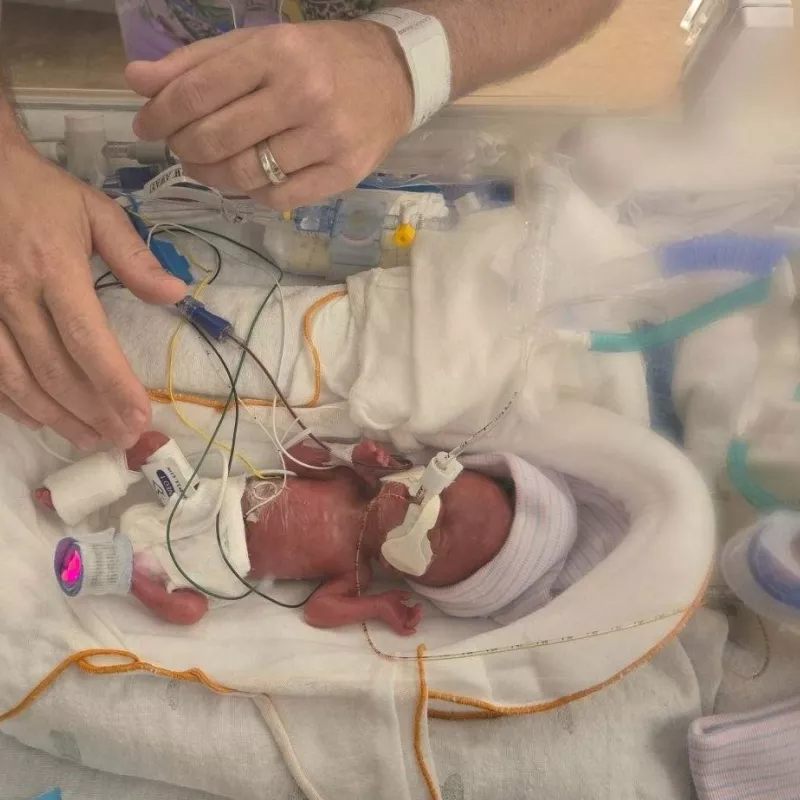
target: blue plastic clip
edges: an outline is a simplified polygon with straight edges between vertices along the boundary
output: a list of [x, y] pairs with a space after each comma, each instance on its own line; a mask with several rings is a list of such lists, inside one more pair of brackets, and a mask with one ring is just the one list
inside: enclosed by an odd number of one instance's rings
[[[194, 281], [191, 271], [189, 262], [171, 242], [153, 237], [150, 240], [150, 249], [165, 271], [178, 278], [188, 285], [192, 285]], [[137, 215], [128, 213], [131, 222], [143, 240], [148, 241], [150, 230]]]
[[230, 322], [210, 312], [203, 303], [191, 297], [187, 296], [176, 304], [176, 308], [182, 316], [195, 324], [216, 341], [222, 341], [232, 337], [233, 327]]

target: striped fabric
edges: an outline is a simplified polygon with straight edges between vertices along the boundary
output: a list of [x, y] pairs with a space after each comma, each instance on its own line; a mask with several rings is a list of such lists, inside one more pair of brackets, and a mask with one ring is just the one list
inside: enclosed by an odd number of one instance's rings
[[755, 711], [703, 718], [693, 722], [689, 732], [689, 752], [691, 768], [699, 800], [800, 800], [800, 697]]
[[529, 614], [543, 606], [590, 571], [611, 552], [628, 530], [629, 518], [623, 507], [604, 493], [586, 482], [536, 468], [516, 456], [503, 454], [463, 458], [464, 465], [500, 480], [512, 480], [515, 496], [514, 520], [507, 541], [498, 555], [468, 579], [450, 587], [428, 587], [412, 584], [413, 588], [449, 615], [464, 617], [490, 617], [504, 625]]

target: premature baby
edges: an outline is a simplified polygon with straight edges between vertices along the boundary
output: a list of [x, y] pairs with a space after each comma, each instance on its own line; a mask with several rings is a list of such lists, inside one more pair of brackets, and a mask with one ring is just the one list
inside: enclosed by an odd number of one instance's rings
[[[325, 466], [330, 454], [316, 447], [302, 444], [291, 451], [294, 460], [289, 465], [294, 474], [287, 478], [285, 489], [270, 502], [263, 503], [263, 481], [247, 480], [241, 498], [250, 582], [258, 582], [268, 578], [324, 581], [305, 606], [305, 619], [313, 626], [329, 628], [370, 620], [384, 620], [398, 635], [413, 635], [423, 613], [420, 605], [408, 605], [412, 594], [401, 590], [358, 596], [356, 581], [357, 548], [359, 565], [358, 582], [361, 589], [369, 587], [373, 562], [378, 561], [391, 570], [379, 553], [388, 533], [403, 522], [411, 500], [407, 477], [387, 451], [373, 441], [363, 441], [353, 451], [353, 466], [339, 466], [329, 470], [312, 469]], [[443, 587], [462, 582], [494, 558], [507, 542], [513, 516], [512, 497], [499, 481], [467, 469], [443, 492], [440, 515], [429, 536], [433, 557], [428, 570], [415, 580], [420, 586]], [[167, 578], [157, 559], [147, 558], [132, 535], [134, 555], [130, 585], [131, 594], [160, 617], [175, 624], [193, 624], [201, 619], [209, 609], [209, 597], [189, 587], [168, 591]], [[151, 456], [170, 441], [162, 433], [150, 432], [124, 454], [128, 471], [138, 472]], [[60, 506], [50, 489], [42, 487], [34, 493], [41, 506], [58, 511]], [[152, 513], [163, 519], [163, 508], [152, 503]], [[189, 508], [194, 498], [184, 500]]]
[[[329, 628], [371, 620], [382, 620], [401, 636], [413, 634], [422, 617], [422, 608], [410, 604], [411, 592], [402, 589], [366, 595], [376, 561], [449, 616], [488, 617], [504, 625], [537, 610], [582, 577], [609, 554], [628, 531], [628, 515], [620, 503], [584, 481], [536, 467], [511, 453], [462, 457], [465, 468], [442, 494], [439, 512], [427, 536], [432, 556], [422, 576], [392, 569], [380, 552], [389, 533], [404, 521], [423, 469], [406, 471], [380, 444], [365, 440], [355, 447], [350, 464], [326, 470], [330, 455], [316, 446], [301, 445], [290, 450], [290, 455], [307, 466], [289, 463], [292, 472], [281, 492], [282, 478], [269, 481], [239, 478], [200, 480], [178, 509], [170, 528], [173, 553], [165, 546], [167, 522], [174, 504], [152, 502], [129, 506], [114, 527], [98, 535], [63, 539], [56, 552], [56, 573], [66, 594], [131, 594], [157, 615], [174, 624], [194, 624], [219, 602], [217, 597], [235, 599], [247, 591], [220, 555], [221, 544], [236, 572], [254, 582], [276, 579], [323, 581], [303, 609], [310, 625]], [[35, 493], [38, 504], [54, 511], [70, 526], [125, 496], [144, 471], [157, 489], [163, 474], [152, 465], [176, 444], [160, 433], [150, 432], [129, 451], [97, 454], [51, 475]], [[80, 582], [81, 555], [85, 556], [83, 566], [110, 565], [108, 580]], [[87, 543], [76, 557], [75, 542]], [[209, 593], [196, 592], [195, 582]], [[219, 540], [215, 520], [219, 510]]]

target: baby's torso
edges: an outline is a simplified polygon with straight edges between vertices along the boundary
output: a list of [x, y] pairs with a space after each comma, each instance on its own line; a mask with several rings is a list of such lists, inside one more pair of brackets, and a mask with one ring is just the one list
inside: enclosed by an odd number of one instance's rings
[[[280, 579], [317, 579], [333, 577], [354, 570], [359, 535], [363, 527], [367, 504], [359, 478], [346, 470], [342, 470], [330, 480], [317, 480], [289, 477], [285, 488], [280, 492], [281, 480], [274, 483], [253, 482], [249, 484], [242, 501], [246, 523], [247, 541], [253, 577], [261, 578], [269, 576]], [[264, 504], [276, 489], [281, 493], [268, 503]]]

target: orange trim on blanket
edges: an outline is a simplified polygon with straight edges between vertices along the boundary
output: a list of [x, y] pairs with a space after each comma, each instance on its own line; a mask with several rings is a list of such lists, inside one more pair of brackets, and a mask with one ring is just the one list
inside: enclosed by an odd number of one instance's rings
[[470, 707], [477, 710], [468, 712], [446, 711], [428, 708], [428, 717], [432, 719], [455, 721], [468, 721], [494, 719], [503, 717], [524, 716], [548, 712], [589, 696], [618, 682], [635, 670], [647, 663], [682, 631], [691, 617], [703, 604], [703, 597], [706, 591], [711, 574], [709, 570], [700, 592], [670, 632], [639, 659], [633, 662], [602, 683], [549, 702], [522, 706], [499, 706], [483, 700], [432, 690], [428, 690], [428, 699]]
[[[211, 691], [222, 694], [235, 694], [235, 690], [217, 683], [206, 676], [201, 670], [194, 668], [179, 672], [162, 668], [141, 660], [134, 654], [128, 651], [108, 649], [91, 649], [74, 653], [64, 660], [33, 688], [23, 700], [10, 710], [0, 714], [0, 724], [7, 722], [22, 713], [41, 697], [71, 666], [76, 665], [87, 674], [98, 675], [115, 675], [139, 672], [146, 672], [163, 677], [201, 684]], [[129, 663], [99, 665], [91, 662], [96, 658], [120, 658]]]
[[318, 349], [313, 340], [313, 323], [316, 313], [332, 301], [346, 296], [347, 292], [343, 290], [336, 290], [320, 298], [311, 305], [304, 315], [303, 322], [303, 331], [304, 339], [310, 351], [314, 368], [314, 392], [311, 400], [303, 408], [314, 408], [318, 404], [321, 392], [321, 361]]
[[[209, 408], [221, 413], [226, 405], [224, 401], [199, 395], [173, 392], [173, 396], [176, 401], [192, 405]], [[168, 405], [172, 402], [168, 392], [161, 389], [149, 389], [147, 393], [151, 401], [155, 403]], [[273, 400], [267, 400], [256, 398], [240, 398], [239, 402], [241, 406], [262, 407], [273, 407]], [[283, 405], [279, 401], [278, 405]]]
[[[305, 404], [299, 407], [308, 409], [317, 407], [321, 395], [322, 373], [322, 366], [319, 351], [313, 339], [313, 322], [316, 315], [324, 306], [333, 301], [347, 296], [347, 291], [337, 290], [321, 297], [308, 308], [303, 317], [303, 336], [311, 357], [314, 371], [314, 387], [311, 399]], [[213, 409], [221, 413], [226, 405], [225, 401], [190, 393], [173, 393], [172, 397], [179, 402]], [[168, 391], [164, 389], [149, 389], [148, 394], [151, 401], [160, 404], [171, 404], [172, 400]], [[266, 408], [271, 407], [276, 403], [273, 399], [249, 398], [240, 398], [240, 404], [244, 406]]]
[[421, 644], [417, 649], [418, 680], [419, 684], [418, 699], [415, 715], [414, 728], [414, 747], [417, 763], [426, 785], [431, 800], [441, 800], [441, 794], [439, 788], [434, 780], [425, 756], [422, 741], [423, 722], [429, 695], [424, 661], [425, 645]]
[[[450, 712], [427, 708], [427, 718], [454, 721], [497, 719], [503, 717], [523, 716], [550, 711], [591, 695], [618, 682], [633, 671], [648, 662], [680, 633], [696, 610], [703, 605], [703, 599], [711, 574], [709, 570], [700, 592], [671, 631], [640, 658], [607, 680], [594, 686], [550, 702], [516, 707], [498, 706], [482, 700], [428, 689], [425, 668], [425, 645], [421, 644], [417, 650], [419, 691], [414, 723], [414, 746], [417, 762], [426, 784], [431, 800], [441, 800], [441, 795], [427, 764], [422, 744], [422, 724], [425, 717], [425, 708], [431, 699], [469, 707], [476, 710], [461, 712]], [[246, 694], [213, 681], [198, 668], [181, 671], [172, 671], [143, 661], [127, 650], [95, 649], [76, 652], [57, 665], [17, 706], [0, 715], [0, 725], [21, 714], [42, 696], [73, 664], [88, 674], [99, 675], [116, 675], [139, 672], [148, 672], [162, 677], [200, 684], [219, 694]], [[104, 665], [94, 665], [90, 660], [99, 657], [122, 658], [130, 663]]]

